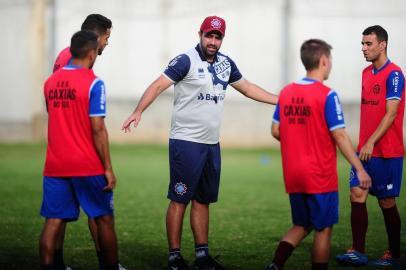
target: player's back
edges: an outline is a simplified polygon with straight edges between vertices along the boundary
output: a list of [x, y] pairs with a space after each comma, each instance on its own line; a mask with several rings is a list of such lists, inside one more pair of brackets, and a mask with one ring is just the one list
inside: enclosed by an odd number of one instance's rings
[[91, 87], [97, 79], [92, 70], [78, 67], [65, 66], [49, 77], [44, 86], [44, 91], [48, 112], [48, 140], [47, 155], [44, 173], [47, 176], [81, 176], [103, 174], [104, 170], [93, 144], [92, 129], [89, 114], [89, 100]]
[[315, 82], [306, 84], [296, 83], [290, 84], [282, 90], [279, 99], [280, 121], [280, 136], [284, 175], [286, 189], [288, 193], [293, 193], [297, 192], [306, 193], [318, 193], [336, 191], [338, 183], [336, 169], [336, 150], [335, 145], [326, 122], [325, 111], [326, 99], [330, 89], [319, 82]]

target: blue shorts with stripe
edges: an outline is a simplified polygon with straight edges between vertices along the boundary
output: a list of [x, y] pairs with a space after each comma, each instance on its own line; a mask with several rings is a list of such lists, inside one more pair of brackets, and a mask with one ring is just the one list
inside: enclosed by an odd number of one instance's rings
[[206, 144], [174, 139], [170, 139], [169, 144], [170, 176], [170, 180], [167, 197], [173, 201], [188, 204], [192, 199], [204, 204], [209, 204], [217, 201], [218, 197], [220, 178], [221, 160], [219, 143], [215, 144]]
[[338, 192], [330, 192], [326, 193], [312, 194], [297, 193], [293, 193], [289, 194], [290, 202], [291, 206], [292, 220], [293, 224], [295, 225], [304, 227], [308, 229], [313, 229], [320, 231], [328, 227], [332, 227], [333, 225], [338, 223], [338, 215], [339, 217], [338, 208]]
[[[369, 190], [370, 194], [380, 199], [391, 197], [398, 197], [400, 193], [403, 171], [403, 157], [395, 158], [387, 158], [373, 157], [368, 161], [362, 161], [363, 166], [372, 179], [372, 184]], [[355, 170], [352, 166], [350, 173], [349, 181], [350, 183], [350, 188], [359, 186], [359, 181]]]
[[97, 175], [99, 176], [75, 177], [43, 177], [43, 199], [40, 214], [46, 218], [56, 218], [63, 219], [67, 221], [77, 220], [80, 212], [79, 208], [80, 205], [89, 218], [94, 218], [107, 215], [113, 215], [113, 192], [107, 192], [102, 190], [106, 185], [107, 181], [104, 175]]

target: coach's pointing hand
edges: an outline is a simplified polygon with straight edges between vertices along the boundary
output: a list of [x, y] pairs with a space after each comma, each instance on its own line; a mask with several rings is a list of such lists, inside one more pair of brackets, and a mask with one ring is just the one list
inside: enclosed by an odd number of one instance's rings
[[138, 125], [141, 119], [141, 115], [142, 113], [138, 111], [134, 111], [124, 123], [123, 122], [122, 130], [126, 131], [124, 132], [126, 133], [131, 131], [131, 129], [130, 127], [132, 122], [134, 122], [134, 127], [135, 129]]
[[115, 176], [112, 170], [113, 169], [109, 169], [105, 170], [105, 176], [107, 180], [107, 185], [102, 189], [105, 191], [111, 191], [115, 188], [116, 184], [117, 181]]

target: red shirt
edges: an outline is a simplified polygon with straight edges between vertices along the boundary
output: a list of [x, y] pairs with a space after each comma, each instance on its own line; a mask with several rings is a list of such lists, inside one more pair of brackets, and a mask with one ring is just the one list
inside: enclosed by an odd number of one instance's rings
[[49, 77], [45, 83], [44, 88], [44, 92], [48, 113], [48, 141], [46, 158], [44, 172], [44, 176], [64, 177], [73, 176], [88, 176], [104, 174], [104, 168], [94, 146], [89, 111], [90, 88], [97, 79], [92, 70], [83, 68], [75, 69], [62, 68]]
[[56, 59], [54, 64], [53, 71], [54, 72], [58, 70], [68, 64], [72, 58], [71, 52], [70, 51], [70, 47], [67, 47], [60, 52]]
[[[387, 79], [389, 75], [393, 70], [402, 73], [400, 68], [397, 65], [390, 63], [374, 75], [373, 69], [373, 65], [368, 66], [363, 70], [362, 77], [362, 91], [360, 125], [358, 152], [362, 147], [373, 133], [374, 133], [386, 112]], [[374, 157], [392, 158], [404, 156], [403, 135], [404, 97], [404, 89], [402, 89], [402, 94], [396, 117], [392, 124], [383, 136], [375, 143], [372, 155]]]
[[330, 133], [325, 114], [326, 99], [331, 89], [318, 82], [310, 84], [301, 84], [293, 83], [287, 86], [282, 90], [279, 98], [280, 126], [280, 138], [285, 186], [287, 193], [306, 193], [311, 194], [338, 191], [338, 179], [336, 167], [336, 148], [335, 143]]

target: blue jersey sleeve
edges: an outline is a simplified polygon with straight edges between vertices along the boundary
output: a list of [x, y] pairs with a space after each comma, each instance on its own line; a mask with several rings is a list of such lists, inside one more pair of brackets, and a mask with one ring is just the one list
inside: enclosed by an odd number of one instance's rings
[[92, 84], [89, 91], [89, 116], [92, 117], [105, 117], [106, 115], [106, 103], [105, 86], [103, 81], [99, 79], [96, 79]]
[[172, 81], [177, 82], [181, 81], [187, 74], [189, 71], [191, 64], [191, 62], [189, 56], [185, 54], [181, 54], [176, 57], [170, 61], [167, 67], [164, 72], [165, 75], [169, 77]]
[[229, 78], [229, 82], [227, 83], [231, 84], [241, 79], [242, 77], [242, 75], [239, 70], [234, 61], [230, 58], [227, 59], [229, 60], [231, 67], [231, 73]]
[[278, 105], [276, 105], [273, 117], [273, 122], [277, 124], [281, 123], [280, 122], [280, 114], [279, 103], [276, 104]]
[[398, 71], [392, 71], [389, 75], [387, 80], [386, 83], [387, 88], [386, 99], [389, 100], [394, 99], [401, 100], [402, 93], [404, 89], [405, 81], [405, 79], [402, 73]]
[[337, 94], [334, 90], [331, 90], [327, 96], [325, 106], [325, 117], [329, 130], [332, 131], [339, 128], [344, 128], [345, 126], [344, 117], [342, 107]]

